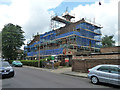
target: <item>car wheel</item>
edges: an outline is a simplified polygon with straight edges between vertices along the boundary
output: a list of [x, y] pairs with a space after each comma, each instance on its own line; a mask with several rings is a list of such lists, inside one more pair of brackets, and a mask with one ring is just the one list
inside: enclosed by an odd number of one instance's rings
[[12, 77], [14, 77], [14, 71], [11, 76]]
[[94, 84], [98, 84], [99, 82], [98, 78], [94, 76], [91, 78], [91, 82]]

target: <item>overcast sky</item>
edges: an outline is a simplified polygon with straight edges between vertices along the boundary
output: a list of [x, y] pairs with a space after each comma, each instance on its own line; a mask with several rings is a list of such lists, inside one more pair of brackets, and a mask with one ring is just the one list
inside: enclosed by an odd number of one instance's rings
[[[33, 37], [31, 36], [37, 34], [37, 32], [42, 33], [47, 32], [45, 31], [50, 31], [50, 19], [51, 15], [56, 14], [56, 13], [60, 15], [66, 10], [66, 7], [68, 7], [68, 11], [73, 14], [75, 14], [75, 19], [76, 21], [83, 17], [91, 20], [91, 21], [95, 20], [95, 22], [101, 24], [103, 27], [103, 29], [101, 29], [103, 36], [106, 35], [114, 35], [114, 39], [116, 40], [116, 46], [118, 43], [118, 2], [119, 0], [80, 0], [0, 0], [0, 32], [6, 23], [11, 23], [20, 25], [25, 32], [25, 38], [28, 40]], [[98, 1], [101, 1], [102, 6], [101, 4], [100, 6]], [[27, 42], [26, 40], [25, 44]]]

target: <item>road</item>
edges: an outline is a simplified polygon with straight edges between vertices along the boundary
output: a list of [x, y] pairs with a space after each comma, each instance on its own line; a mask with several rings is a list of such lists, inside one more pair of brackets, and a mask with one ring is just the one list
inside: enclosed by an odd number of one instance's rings
[[89, 79], [85, 78], [77, 77], [69, 76], [61, 74], [54, 73], [46, 71], [36, 69], [32, 68], [24, 67], [20, 68], [22, 67], [16, 67], [14, 68], [15, 72], [15, 76], [12, 78], [3, 79], [2, 82], [2, 87], [5, 88], [112, 88], [114, 87], [110, 87], [107, 85], [95, 85], [91, 84]]

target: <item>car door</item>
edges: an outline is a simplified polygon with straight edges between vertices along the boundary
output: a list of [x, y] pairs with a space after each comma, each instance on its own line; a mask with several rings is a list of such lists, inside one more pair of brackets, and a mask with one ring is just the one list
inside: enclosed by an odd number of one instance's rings
[[109, 74], [110, 79], [110, 83], [118, 85], [120, 85], [120, 68], [118, 67], [110, 66], [110, 76]]
[[102, 66], [98, 68], [97, 71], [97, 76], [100, 82], [103, 82], [108, 83], [110, 81], [109, 76], [110, 72], [109, 71], [109, 66]]

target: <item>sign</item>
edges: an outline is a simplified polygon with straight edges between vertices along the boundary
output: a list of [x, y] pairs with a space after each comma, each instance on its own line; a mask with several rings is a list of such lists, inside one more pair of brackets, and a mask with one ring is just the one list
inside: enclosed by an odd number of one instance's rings
[[50, 60], [50, 62], [54, 63], [54, 60]]
[[69, 58], [65, 58], [65, 62], [69, 62]]

